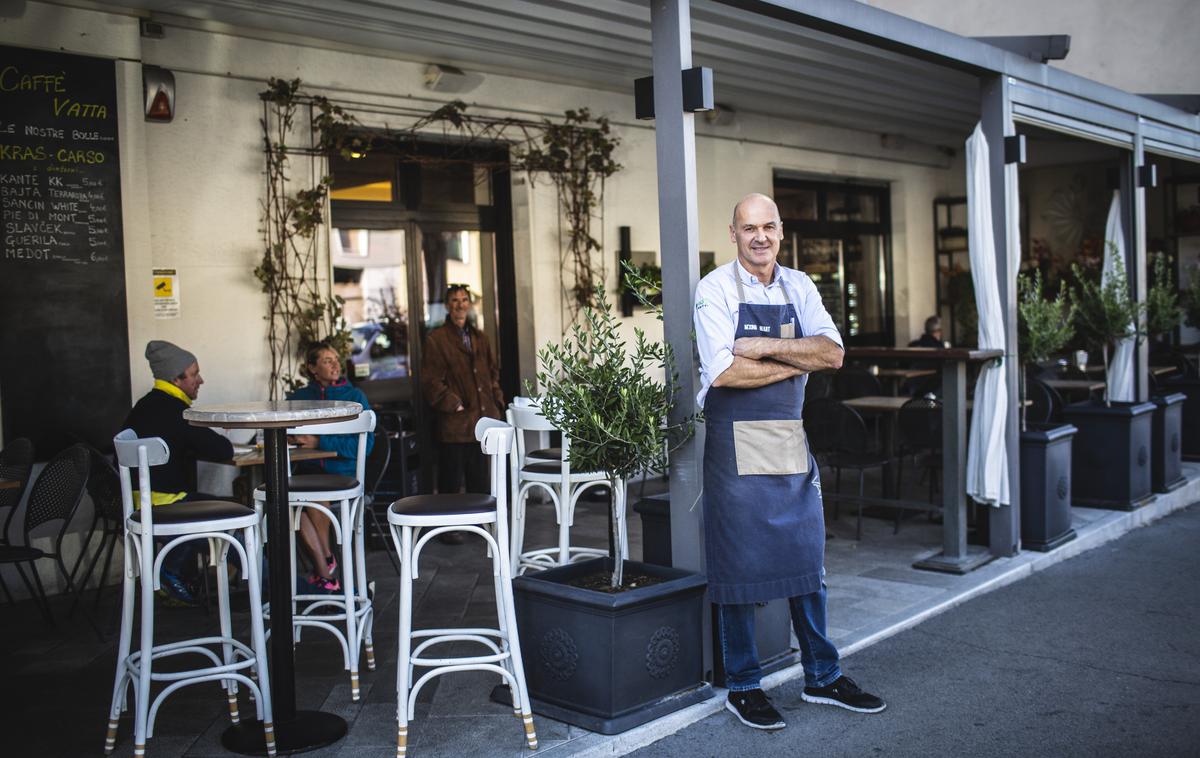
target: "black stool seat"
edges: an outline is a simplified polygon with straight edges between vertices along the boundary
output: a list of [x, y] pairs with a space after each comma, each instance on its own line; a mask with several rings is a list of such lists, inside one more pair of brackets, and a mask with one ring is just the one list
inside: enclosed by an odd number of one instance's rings
[[546, 460], [552, 460], [561, 461], [562, 457], [562, 447], [550, 447], [532, 451], [527, 454], [527, 458], [531, 459]]
[[546, 460], [544, 461], [534, 461], [523, 466], [522, 471], [526, 473], [539, 474], [549, 474], [551, 475], [560, 473], [562, 468], [561, 459], [557, 461]]
[[480, 514], [494, 511], [496, 507], [496, 499], [490, 495], [471, 493], [463, 494], [433, 494], [412, 496], [395, 501], [390, 507], [391, 511], [399, 515], [416, 516], [429, 516], [463, 514]]
[[[153, 519], [156, 524], [165, 525], [254, 516], [254, 510], [233, 501], [186, 501], [155, 507]], [[140, 523], [141, 510], [132, 513], [131, 520]]]
[[[309, 474], [288, 477], [288, 486], [289, 492], [335, 491], [353, 489], [359, 486], [358, 480], [353, 477], [330, 474]], [[258, 490], [265, 491], [265, 485], [259, 485]]]

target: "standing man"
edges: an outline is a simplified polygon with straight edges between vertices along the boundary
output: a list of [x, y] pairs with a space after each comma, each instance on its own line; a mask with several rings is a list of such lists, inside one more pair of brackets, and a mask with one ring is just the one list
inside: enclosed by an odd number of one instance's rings
[[[473, 303], [466, 285], [451, 284], [446, 293], [447, 316], [443, 325], [429, 333], [424, 344], [421, 384], [424, 399], [436, 413], [435, 435], [438, 446], [438, 492], [457, 494], [465, 481], [467, 492], [487, 494], [490, 490], [488, 463], [481, 450], [474, 433], [476, 423], [483, 417], [503, 419], [504, 399], [499, 383], [498, 365], [486, 336], [467, 320]], [[464, 540], [461, 532], [453, 531], [440, 535], [441, 541], [456, 545]]]
[[[171, 452], [169, 462], [151, 468], [151, 502], [157, 507], [185, 500], [214, 500], [219, 498], [190, 491], [195, 460], [228, 461], [233, 457], [233, 446], [227, 438], [208, 428], [192, 426], [183, 417], [183, 412], [197, 398], [200, 386], [204, 383], [196, 357], [191, 353], [167, 341], [153, 340], [146, 345], [145, 354], [155, 381], [152, 389], [136, 403], [125, 420], [123, 428], [131, 428], [140, 437], [162, 437]], [[166, 593], [177, 602], [190, 605], [196, 603], [189, 584], [194, 572], [194, 556], [199, 549], [197, 542], [189, 542], [169, 551], [163, 561], [161, 582]]]
[[701, 388], [697, 398], [705, 413], [704, 490], [705, 538], [710, 598], [718, 605], [719, 634], [729, 688], [726, 707], [749, 727], [771, 730], [787, 726], [761, 689], [761, 667], [755, 645], [754, 604], [787, 597], [794, 629], [800, 643], [805, 674], [804, 700], [871, 714], [884, 710], [885, 704], [840, 673], [838, 652], [826, 635], [826, 589], [823, 581], [825, 533], [818, 469], [809, 451], [801, 417], [808, 372], [841, 367], [843, 355], [842, 339], [808, 275], [776, 264], [783, 228], [776, 204], [767, 195], [750, 194], [735, 206], [730, 232], [738, 258], [708, 274], [697, 286], [694, 317], [701, 367]]

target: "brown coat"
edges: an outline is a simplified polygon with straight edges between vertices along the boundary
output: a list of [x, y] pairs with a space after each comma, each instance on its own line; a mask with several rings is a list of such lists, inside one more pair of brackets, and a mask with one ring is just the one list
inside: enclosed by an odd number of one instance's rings
[[[465, 443], [475, 441], [474, 428], [481, 417], [503, 419], [504, 397], [500, 388], [497, 362], [485, 334], [468, 325], [473, 350], [469, 352], [464, 346], [458, 329], [448, 319], [445, 324], [429, 333], [424, 344], [421, 383], [424, 399], [436, 412], [436, 439], [442, 442]], [[464, 410], [456, 411], [460, 404]]]

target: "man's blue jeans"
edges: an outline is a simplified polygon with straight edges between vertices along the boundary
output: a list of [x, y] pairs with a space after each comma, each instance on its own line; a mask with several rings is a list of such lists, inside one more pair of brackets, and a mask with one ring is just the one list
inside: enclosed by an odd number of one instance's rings
[[[809, 687], [825, 687], [841, 677], [838, 651], [826, 635], [826, 590], [823, 583], [819, 592], [789, 598], [789, 604], [793, 627], [801, 648], [801, 659], [805, 674], [805, 685]], [[719, 631], [728, 688], [732, 691], [742, 691], [760, 688], [762, 672], [755, 641], [755, 604], [738, 605], [718, 605]]]

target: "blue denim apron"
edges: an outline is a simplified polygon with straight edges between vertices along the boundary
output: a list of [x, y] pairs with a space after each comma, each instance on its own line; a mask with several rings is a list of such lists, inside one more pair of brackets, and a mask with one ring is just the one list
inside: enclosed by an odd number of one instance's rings
[[[817, 465], [810, 454], [801, 419], [807, 375], [752, 389], [710, 387], [705, 401], [704, 506], [708, 585], [711, 601], [721, 604], [744, 604], [808, 594], [821, 589], [825, 540], [823, 511]], [[735, 336], [802, 337], [798, 314], [781, 281], [787, 304], [747, 304], [740, 277], [737, 282], [740, 307]]]

